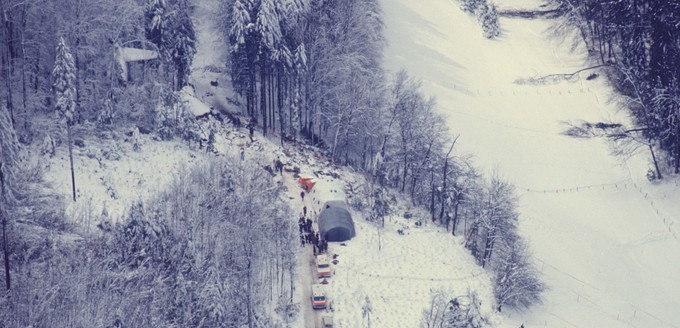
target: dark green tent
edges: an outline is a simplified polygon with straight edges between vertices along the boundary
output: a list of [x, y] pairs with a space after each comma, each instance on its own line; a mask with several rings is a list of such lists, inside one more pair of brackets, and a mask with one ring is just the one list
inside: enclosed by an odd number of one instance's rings
[[355, 230], [353, 221], [350, 213], [343, 201], [330, 201], [325, 203], [319, 217], [318, 223], [320, 236], [322, 236], [326, 241], [337, 242], [347, 241], [355, 236]]

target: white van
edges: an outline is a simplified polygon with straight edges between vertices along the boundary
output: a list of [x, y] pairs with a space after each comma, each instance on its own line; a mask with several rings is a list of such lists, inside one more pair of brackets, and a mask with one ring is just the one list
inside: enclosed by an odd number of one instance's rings
[[327, 255], [325, 254], [321, 254], [316, 256], [316, 260], [317, 274], [319, 278], [330, 277], [331, 275], [331, 266]]
[[325, 309], [327, 305], [327, 300], [324, 289], [323, 285], [318, 284], [314, 284], [313, 286], [312, 284], [312, 293], [311, 297], [312, 305], [313, 309]]

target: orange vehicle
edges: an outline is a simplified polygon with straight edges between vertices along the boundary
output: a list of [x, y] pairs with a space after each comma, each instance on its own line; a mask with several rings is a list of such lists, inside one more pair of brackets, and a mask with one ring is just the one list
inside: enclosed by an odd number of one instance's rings
[[313, 178], [304, 178], [300, 177], [298, 181], [300, 185], [300, 187], [306, 191], [310, 191], [314, 186], [316, 182]]
[[327, 299], [324, 290], [323, 286], [319, 284], [316, 284], [312, 285], [312, 293], [311, 297], [312, 305], [313, 309], [325, 309], [327, 305]]
[[331, 275], [331, 266], [328, 258], [326, 254], [321, 254], [316, 256], [316, 260], [317, 274], [319, 278], [330, 277]]

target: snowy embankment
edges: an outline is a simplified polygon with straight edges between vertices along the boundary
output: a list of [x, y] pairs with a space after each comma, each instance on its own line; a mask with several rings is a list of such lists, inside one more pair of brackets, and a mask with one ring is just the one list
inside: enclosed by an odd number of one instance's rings
[[[676, 201], [680, 194], [676, 176], [658, 185], [651, 184], [644, 178], [649, 164], [648, 154], [642, 149], [626, 160], [612, 156], [606, 140], [573, 138], [561, 134], [567, 128], [563, 123], [577, 121], [629, 123], [626, 113], [610, 101], [615, 95], [604, 77], [586, 79], [591, 71], [570, 80], [554, 80], [539, 84], [526, 83], [537, 77], [559, 73], [570, 73], [589, 66], [586, 52], [575, 31], [562, 40], [550, 33], [558, 21], [546, 19], [500, 18], [501, 36], [492, 41], [483, 38], [481, 30], [475, 21], [461, 12], [454, 0], [435, 0], [424, 3], [402, 0], [384, 0], [383, 4], [389, 47], [387, 57], [389, 70], [405, 68], [413, 75], [422, 79], [426, 92], [438, 98], [438, 107], [447, 117], [452, 132], [461, 135], [459, 149], [474, 154], [477, 163], [488, 173], [495, 169], [517, 186], [520, 197], [520, 230], [534, 251], [536, 263], [550, 289], [545, 295], [545, 303], [524, 314], [505, 313], [506, 318], [500, 326], [515, 327], [524, 322], [527, 326], [574, 327], [680, 327], [680, 317], [675, 313], [680, 306], [680, 235], [680, 204]], [[536, 0], [508, 1], [496, 1], [500, 8], [538, 8], [543, 2]], [[573, 39], [578, 45], [572, 49]]]

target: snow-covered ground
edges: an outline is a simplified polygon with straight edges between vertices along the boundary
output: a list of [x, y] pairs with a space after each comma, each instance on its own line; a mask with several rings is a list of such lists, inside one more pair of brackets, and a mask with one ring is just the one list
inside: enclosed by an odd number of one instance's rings
[[[649, 166], [648, 153], [642, 151], [625, 161], [610, 155], [609, 145], [604, 140], [571, 138], [561, 134], [565, 128], [562, 122], [578, 120], [627, 122], [626, 113], [611, 103], [612, 90], [602, 76], [593, 80], [585, 80], [589, 72], [582, 74], [580, 79], [537, 85], [513, 83], [518, 80], [558, 73], [568, 73], [589, 66], [584, 46], [580, 43], [572, 50], [572, 43], [552, 36], [551, 29], [557, 21], [539, 19], [501, 18], [502, 35], [494, 41], [484, 39], [479, 25], [459, 9], [456, 1], [448, 0], [415, 1], [403, 0], [383, 0], [388, 46], [388, 68], [394, 71], [402, 67], [424, 81], [425, 92], [438, 98], [438, 108], [446, 115], [452, 132], [461, 135], [459, 143], [465, 152], [474, 154], [477, 163], [488, 173], [495, 169], [517, 186], [521, 200], [521, 233], [529, 242], [535, 254], [536, 263], [550, 289], [545, 295], [545, 303], [526, 313], [503, 313], [507, 317], [500, 326], [516, 327], [523, 323], [527, 326], [576, 327], [679, 327], [680, 289], [680, 261], [678, 184], [675, 176], [659, 185], [650, 184], [644, 177]], [[500, 8], [538, 8], [544, 2], [537, 0], [497, 0]], [[563, 39], [572, 41], [575, 34]]]
[[[359, 213], [354, 213], [357, 236], [344, 246], [336, 243], [331, 245], [330, 251], [338, 255], [339, 262], [335, 268], [335, 274], [330, 285], [330, 290], [336, 309], [334, 314], [339, 327], [365, 327], [369, 319], [361, 312], [367, 298], [370, 302], [372, 310], [370, 316], [371, 327], [418, 327], [424, 311], [431, 301], [431, 293], [439, 288], [457, 296], [466, 295], [468, 290], [476, 290], [484, 300], [492, 297], [489, 279], [485, 272], [475, 264], [474, 260], [460, 244], [460, 240], [435, 227], [415, 227], [412, 220], [394, 217], [390, 218], [383, 230], [361, 219]], [[493, 310], [490, 302], [483, 302], [484, 312], [489, 313]], [[404, 235], [396, 232], [406, 226]], [[419, 218], [423, 222], [427, 222], [427, 218]]]
[[99, 224], [100, 215], [105, 208], [110, 220], [116, 220], [125, 214], [129, 207], [136, 202], [145, 200], [157, 193], [169, 183], [182, 165], [189, 166], [196, 162], [196, 151], [181, 143], [157, 141], [146, 135], [140, 135], [140, 151], [134, 151], [132, 138], [126, 135], [132, 133], [132, 128], [125, 131], [98, 132], [99, 135], [107, 135], [106, 139], [89, 138], [83, 141], [84, 147], [73, 146], [77, 202], [71, 202], [71, 180], [68, 154], [68, 150], [65, 144], [58, 148], [55, 157], [44, 161], [45, 178], [68, 200], [67, 211], [77, 223], [89, 230]]
[[[396, 204], [399, 209], [381, 230], [363, 220], [362, 213], [353, 212], [358, 236], [343, 245], [331, 242], [329, 250], [338, 260], [328, 286], [337, 327], [361, 327], [365, 322], [361, 311], [367, 296], [372, 304], [371, 323], [373, 327], [418, 327], [422, 311], [429, 306], [431, 289], [445, 288], [457, 295], [475, 289], [483, 301], [482, 308], [496, 326], [603, 327], [680, 327], [680, 319], [675, 312], [680, 306], [680, 246], [677, 221], [680, 216], [679, 186], [673, 181], [653, 186], [646, 181], [647, 154], [643, 152], [625, 162], [609, 155], [608, 145], [602, 140], [570, 138], [562, 135], [562, 121], [581, 119], [596, 121], [612, 119], [626, 123], [625, 115], [607, 101], [613, 93], [602, 78], [540, 85], [515, 84], [514, 80], [573, 71], [587, 65], [582, 46], [570, 53], [570, 44], [561, 43], [547, 33], [552, 20], [500, 19], [503, 32], [498, 41], [485, 40], [477, 23], [459, 10], [454, 0], [383, 0], [388, 45], [388, 68], [395, 70], [402, 67], [423, 80], [426, 93], [437, 96], [440, 110], [447, 115], [452, 132], [461, 134], [459, 145], [465, 152], [474, 154], [478, 165], [488, 172], [495, 168], [517, 186], [521, 199], [521, 231], [534, 250], [536, 262], [550, 288], [543, 304], [526, 313], [493, 314], [489, 276], [477, 266], [460, 244], [460, 240], [427, 223], [427, 218], [416, 210], [414, 219], [401, 218], [407, 202]], [[132, 150], [132, 141], [121, 131], [102, 141], [85, 140], [85, 147], [75, 149], [76, 173], [80, 201], [69, 209], [76, 217], [89, 210], [96, 216], [105, 204], [112, 218], [122, 214], [131, 202], [151, 196], [173, 177], [179, 167], [201, 161], [206, 152], [178, 142], [159, 142], [143, 134], [140, 153]], [[243, 148], [247, 157], [257, 152], [300, 168], [302, 176], [317, 177], [317, 185], [304, 201], [310, 211], [318, 213], [325, 200], [346, 199], [345, 188], [349, 183], [355, 190], [365, 182], [347, 169], [335, 168], [317, 152], [294, 148], [280, 149], [276, 140], [267, 140], [258, 133], [256, 143], [248, 142], [245, 133], [225, 124], [217, 135], [218, 152], [236, 154]], [[221, 110], [232, 110], [220, 43], [209, 22], [218, 2], [214, 0], [197, 1], [199, 52], [194, 63], [195, 99]], [[62, 146], [48, 165], [47, 176], [67, 197], [70, 193], [67, 149]], [[309, 249], [301, 250], [295, 300], [303, 307], [310, 306], [305, 287], [316, 279], [303, 264], [311, 262]], [[286, 172], [284, 182], [288, 187], [292, 207], [300, 211], [303, 204], [293, 176]], [[498, 0], [500, 6], [535, 8], [541, 3], [536, 0]], [[317, 326], [318, 316], [300, 315], [292, 327]], [[420, 218], [426, 223], [422, 228], [413, 224]], [[219, 88], [209, 84], [219, 78]], [[330, 172], [341, 174], [339, 178], [331, 177]]]
[[[370, 321], [372, 327], [418, 327], [424, 310], [429, 305], [431, 292], [440, 288], [458, 295], [465, 295], [468, 290], [476, 290], [483, 299], [492, 299], [492, 294], [488, 276], [461, 245], [461, 239], [453, 238], [442, 229], [428, 225], [429, 221], [426, 212], [408, 208], [408, 201], [400, 197], [397, 203], [393, 205], [394, 215], [387, 217], [385, 227], [381, 228], [364, 220], [365, 213], [352, 210], [357, 237], [343, 243], [329, 242], [329, 255], [336, 255], [337, 264], [333, 265], [334, 276], [329, 279], [326, 287], [333, 309], [334, 324], [338, 327], [360, 327], [368, 325], [368, 318], [361, 314], [367, 297], [372, 306]], [[304, 203], [312, 217], [321, 212], [325, 202], [332, 200], [348, 200], [352, 197], [363, 197], [362, 193], [357, 193], [366, 183], [361, 177], [345, 168], [334, 167], [324, 158], [288, 151], [291, 156], [278, 155], [291, 165], [300, 167], [300, 176], [315, 178], [316, 184], [302, 202], [299, 196], [300, 187], [287, 174], [285, 179], [293, 207], [301, 210]], [[302, 260], [300, 269], [302, 284], [318, 282], [312, 274], [306, 279], [308, 261]], [[486, 302], [482, 304], [484, 312], [494, 320], [492, 304]], [[302, 292], [302, 307], [310, 307], [307, 292]], [[401, 216], [408, 210], [415, 216], [407, 220]], [[309, 258], [311, 252], [303, 252], [298, 255]], [[317, 310], [314, 326], [320, 321]], [[419, 227], [415, 226], [417, 221], [423, 224]], [[305, 327], [311, 327], [307, 319]]]

